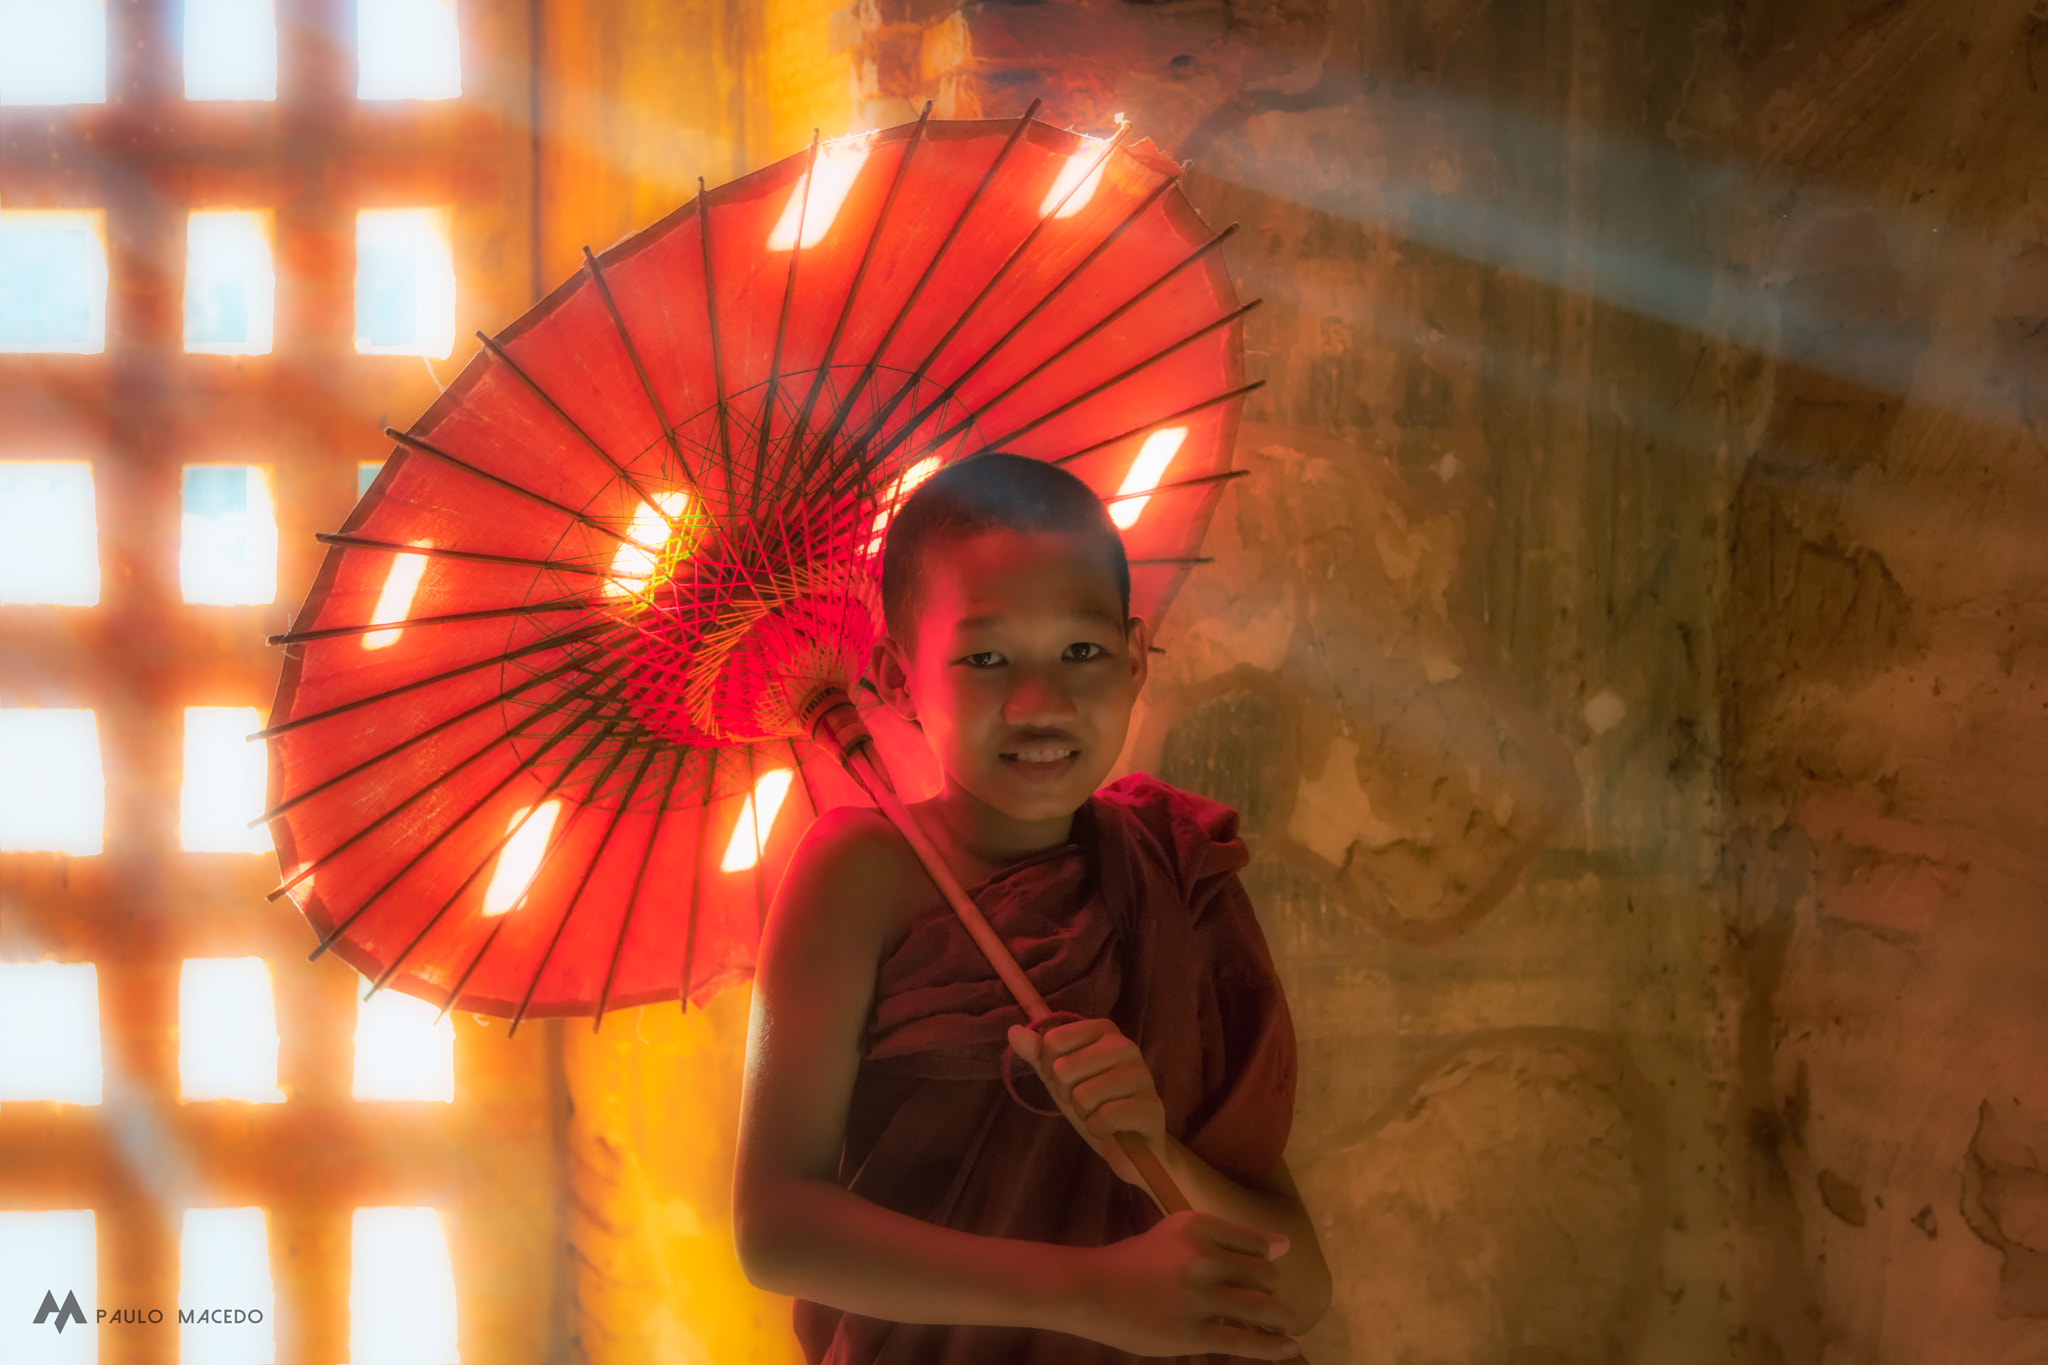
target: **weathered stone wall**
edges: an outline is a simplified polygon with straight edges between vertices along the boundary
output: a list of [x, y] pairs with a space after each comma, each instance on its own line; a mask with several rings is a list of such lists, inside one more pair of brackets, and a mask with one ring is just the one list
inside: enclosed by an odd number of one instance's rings
[[[561, 260], [656, 216], [693, 188], [835, 132], [914, 117], [1012, 117], [1038, 96], [1050, 118], [1103, 133], [1118, 112], [1188, 168], [1187, 193], [1212, 221], [1242, 224], [1229, 256], [1256, 311], [1246, 340], [1259, 392], [1201, 568], [1176, 602], [1130, 761], [1239, 806], [1256, 856], [1248, 877], [1288, 984], [1304, 1055], [1292, 1149], [1341, 1283], [1312, 1358], [1405, 1365], [1866, 1361], [1897, 1365], [2048, 1360], [2048, 865], [2048, 204], [2048, 11], [2036, 0], [1829, 0], [1795, 9], [1741, 0], [1386, 0], [1049, 0], [1038, 5], [911, 0], [673, 8], [634, 2], [547, 13], [558, 29], [586, 25], [545, 241]], [[738, 1044], [739, 996], [687, 1021], [622, 1018], [573, 1050], [587, 1354], [593, 1359], [789, 1359], [777, 1308], [731, 1281], [718, 1201], [734, 1075], [702, 1059]], [[692, 1165], [672, 1140], [683, 1115], [712, 1158]]]

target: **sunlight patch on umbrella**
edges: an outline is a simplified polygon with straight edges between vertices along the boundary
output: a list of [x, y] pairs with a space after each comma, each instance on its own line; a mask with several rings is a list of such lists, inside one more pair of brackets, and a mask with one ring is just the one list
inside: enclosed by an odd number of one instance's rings
[[263, 813], [267, 778], [266, 748], [247, 739], [262, 723], [255, 707], [186, 707], [184, 713], [184, 764], [180, 801], [180, 845], [187, 852], [268, 854], [273, 848], [267, 825], [248, 826]]
[[43, 1100], [82, 1105], [101, 1104], [103, 1080], [96, 969], [92, 963], [0, 963], [0, 1102]]
[[88, 709], [0, 708], [0, 852], [60, 852], [75, 855], [94, 855], [102, 852], [104, 832], [104, 779], [94, 711]]
[[455, 1286], [446, 1238], [438, 1211], [430, 1207], [366, 1207], [353, 1210], [350, 1293], [350, 1360], [368, 1365], [454, 1365], [458, 1360]]
[[879, 553], [884, 542], [887, 525], [904, 500], [942, 467], [943, 459], [933, 456], [918, 461], [889, 486], [881, 501], [881, 510], [875, 515], [871, 528], [872, 535], [865, 552], [869, 557]]
[[1156, 488], [1188, 435], [1187, 427], [1172, 427], [1155, 432], [1145, 440], [1118, 490], [1117, 497], [1122, 500], [1110, 502], [1108, 509], [1113, 523], [1120, 529], [1128, 529], [1136, 524], [1149, 501], [1149, 496], [1129, 497], [1135, 493], [1147, 493]]
[[454, 1101], [454, 1024], [426, 1001], [389, 989], [359, 1000], [353, 1044], [352, 1097], [358, 1101]]
[[270, 971], [260, 957], [186, 959], [181, 967], [179, 998], [179, 1070], [182, 1101], [239, 1100], [254, 1103], [281, 1103], [287, 1098], [277, 1085], [278, 1038]]
[[[1084, 138], [1076, 151], [1070, 154], [1039, 207], [1037, 216], [1064, 219], [1080, 213], [1089, 203], [1099, 187], [1108, 158], [1104, 154], [1106, 139]], [[1120, 125], [1124, 120], [1119, 113], [1116, 118]]]
[[720, 864], [720, 871], [729, 873], [747, 870], [756, 866], [792, 783], [793, 771], [788, 769], [774, 769], [760, 775], [746, 799]]
[[[374, 626], [406, 621], [428, 561], [428, 556], [398, 553], [392, 555], [390, 565], [370, 622]], [[404, 632], [401, 628], [371, 631], [362, 636], [362, 649], [377, 650], [396, 644]], [[433, 548], [432, 540], [415, 540], [408, 543], [422, 549]]]
[[644, 594], [657, 574], [662, 553], [671, 535], [670, 523], [681, 518], [689, 503], [689, 495], [684, 491], [673, 490], [657, 494], [654, 504], [641, 502], [627, 531], [627, 542], [619, 545], [609, 569], [610, 577], [602, 587], [604, 595], [615, 598], [629, 598]]
[[220, 1362], [224, 1365], [269, 1365], [277, 1359], [273, 1324], [275, 1295], [264, 1210], [259, 1207], [195, 1208], [184, 1211], [181, 1230], [179, 1308], [194, 1315], [222, 1309], [241, 1310], [246, 1316], [241, 1321], [196, 1320], [181, 1327], [180, 1360], [187, 1362]]
[[100, 596], [94, 488], [90, 463], [83, 461], [0, 461], [0, 604], [98, 605]]
[[798, 217], [802, 217], [801, 247], [808, 249], [818, 244], [826, 235], [870, 154], [870, 138], [864, 137], [821, 144], [818, 150], [816, 182], [805, 196], [810, 173], [799, 177], [782, 213], [766, 242], [768, 251], [789, 251], [799, 244]]
[[562, 805], [559, 798], [542, 803], [538, 808], [523, 808], [513, 815], [507, 826], [510, 838], [500, 853], [497, 865], [485, 894], [481, 913], [486, 917], [500, 916], [518, 907], [538, 871]]

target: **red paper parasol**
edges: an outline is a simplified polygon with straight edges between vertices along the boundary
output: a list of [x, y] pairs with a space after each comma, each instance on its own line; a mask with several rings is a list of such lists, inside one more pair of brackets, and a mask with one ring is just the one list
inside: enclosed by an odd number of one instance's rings
[[[880, 535], [895, 504], [935, 467], [990, 448], [1061, 462], [1109, 499], [1133, 562], [1134, 611], [1156, 621], [1192, 562], [1230, 462], [1243, 382], [1240, 307], [1211, 232], [1177, 189], [1178, 168], [1146, 144], [1090, 139], [1033, 120], [1012, 122], [929, 122], [825, 143], [718, 189], [602, 254], [478, 353], [396, 448], [332, 546], [293, 628], [269, 729], [271, 828], [289, 892], [331, 949], [372, 980], [443, 1006], [520, 1019], [706, 996], [752, 969], [767, 896], [802, 827], [822, 808], [870, 799], [812, 723], [845, 742], [854, 707], [830, 710], [833, 686], [854, 691], [876, 632]], [[862, 703], [899, 784], [930, 788], [936, 769], [916, 732]]]

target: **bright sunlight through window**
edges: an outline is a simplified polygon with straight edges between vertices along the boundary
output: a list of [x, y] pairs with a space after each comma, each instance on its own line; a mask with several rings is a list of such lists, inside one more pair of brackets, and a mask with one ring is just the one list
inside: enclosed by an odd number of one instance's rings
[[275, 1299], [264, 1210], [257, 1207], [192, 1209], [184, 1211], [180, 1244], [179, 1308], [196, 1316], [180, 1330], [180, 1361], [187, 1365], [270, 1365], [276, 1360], [274, 1335]]
[[658, 556], [670, 537], [670, 522], [680, 520], [688, 504], [688, 494], [680, 491], [669, 491], [656, 494], [655, 505], [641, 502], [627, 531], [628, 543], [621, 543], [614, 555], [602, 592], [608, 597], [625, 598], [646, 592], [658, 564]]
[[738, 819], [720, 863], [720, 871], [729, 873], [751, 869], [757, 864], [792, 783], [793, 771], [788, 769], [774, 769], [759, 775], [752, 790], [745, 799]]
[[[107, 273], [103, 212], [99, 210], [0, 210], [0, 352], [33, 352], [97, 354], [104, 350]], [[0, 54], [10, 51], [8, 42], [0, 40]], [[0, 19], [0, 38], [6, 34], [5, 21]]]
[[797, 180], [784, 209], [766, 242], [769, 251], [789, 251], [798, 244], [798, 217], [802, 218], [801, 246], [807, 250], [824, 239], [868, 157], [871, 139], [864, 136], [821, 144], [818, 150], [815, 185], [808, 172]]
[[239, 1100], [254, 1103], [279, 1103], [286, 1097], [277, 1086], [278, 1039], [270, 971], [262, 958], [185, 959], [181, 968], [179, 1003], [179, 1061], [181, 1096], [184, 1101]]
[[446, 358], [452, 350], [454, 334], [455, 279], [449, 233], [450, 213], [446, 208], [362, 209], [357, 217], [357, 264], [355, 284], [355, 350], [362, 354], [399, 354]]
[[[393, 556], [370, 621], [371, 625], [387, 625], [407, 620], [421, 580], [429, 562], [428, 556], [397, 553]], [[403, 633], [402, 628], [366, 632], [361, 638], [361, 648], [372, 651], [386, 648], [397, 643]], [[432, 540], [417, 540], [410, 543], [419, 548], [432, 548]]]
[[208, 853], [269, 853], [273, 846], [266, 827], [247, 824], [264, 813], [267, 775], [265, 746], [246, 739], [262, 726], [257, 709], [249, 707], [187, 707], [184, 713], [184, 766], [180, 800], [180, 842], [184, 851]]
[[180, 568], [181, 589], [186, 603], [212, 605], [264, 605], [276, 597], [277, 534], [269, 470], [259, 466], [195, 463], [184, 467]]
[[357, 474], [356, 495], [358, 500], [366, 495], [383, 467], [384, 461], [363, 461], [357, 463]]
[[0, 708], [0, 852], [55, 852], [90, 856], [102, 852], [104, 827], [104, 780], [94, 712], [89, 709]]
[[1156, 488], [1188, 435], [1186, 426], [1158, 430], [1146, 438], [1118, 490], [1119, 500], [1110, 502], [1108, 508], [1113, 523], [1120, 529], [1128, 529], [1137, 523], [1150, 497], [1129, 497], [1125, 495], [1148, 492]]
[[[93, 964], [37, 963], [0, 963], [0, 1102], [36, 1100], [95, 1106], [102, 1100], [102, 1067], [96, 968]], [[0, 1284], [11, 1283], [0, 1275]]]
[[373, 1207], [356, 1209], [353, 1216], [350, 1297], [350, 1359], [360, 1365], [452, 1365], [458, 1361], [455, 1289], [447, 1244], [438, 1212], [432, 1208]]
[[106, 25], [104, 0], [0, 0], [0, 105], [100, 103], [105, 101], [106, 69]]
[[538, 871], [562, 805], [561, 800], [550, 800], [535, 808], [523, 808], [512, 816], [506, 830], [511, 836], [499, 855], [497, 864], [484, 896], [481, 912], [484, 917], [500, 916], [518, 907]]
[[101, 597], [92, 467], [84, 461], [56, 462], [0, 461], [0, 604], [96, 605]]
[[[48, 1365], [91, 1365], [97, 1354], [96, 1309], [97, 1278], [95, 1216], [91, 1209], [29, 1212], [0, 1212], [0, 1284], [8, 1287], [5, 1312], [0, 1312], [0, 1360]], [[53, 1294], [61, 1307], [72, 1294], [87, 1325], [81, 1328], [74, 1318], [64, 1333], [53, 1332], [48, 1318], [40, 1325], [33, 1321], [45, 1292]]]
[[455, 0], [356, 0], [359, 73], [357, 96], [361, 100], [448, 99], [461, 95], [459, 38]]
[[359, 1101], [404, 1101], [415, 1100], [452, 1102], [454, 1098], [454, 1031], [452, 1021], [444, 1017], [437, 1020], [437, 1009], [423, 1000], [385, 989], [359, 1002], [354, 1040], [353, 1098]]
[[183, 0], [183, 50], [185, 97], [189, 100], [272, 100], [276, 98], [277, 34], [273, 0]]
[[184, 312], [184, 349], [194, 353], [253, 355], [269, 354], [272, 348], [275, 278], [271, 251], [272, 217], [269, 211], [209, 210], [192, 212], [188, 217]]

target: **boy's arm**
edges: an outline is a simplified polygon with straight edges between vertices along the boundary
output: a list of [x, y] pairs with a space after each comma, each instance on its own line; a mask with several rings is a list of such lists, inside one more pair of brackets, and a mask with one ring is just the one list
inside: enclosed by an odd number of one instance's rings
[[1144, 1188], [1142, 1180], [1112, 1138], [1119, 1130], [1137, 1133], [1160, 1157], [1170, 1176], [1195, 1210], [1287, 1239], [1275, 1256], [1279, 1279], [1273, 1293], [1292, 1314], [1292, 1331], [1305, 1331], [1327, 1311], [1332, 1291], [1331, 1277], [1311, 1220], [1284, 1160], [1252, 1186], [1223, 1174], [1165, 1130], [1164, 1107], [1140, 1049], [1109, 1020], [1093, 1018], [1049, 1029], [1042, 1039], [1029, 1029], [1012, 1028], [1011, 1046], [1034, 1067], [1071, 1123], [1126, 1181]]
[[741, 1262], [750, 1280], [763, 1287], [887, 1321], [1033, 1327], [1075, 1333], [1145, 1354], [1220, 1352], [1277, 1360], [1296, 1354], [1291, 1338], [1254, 1332], [1215, 1318], [1284, 1331], [1287, 1316], [1269, 1294], [1277, 1279], [1265, 1237], [1208, 1215], [1181, 1215], [1143, 1235], [1105, 1248], [1068, 1248], [963, 1233], [886, 1210], [847, 1192], [834, 1182], [878, 957], [892, 928], [888, 908], [930, 891], [910, 883], [893, 832], [868, 813], [848, 813], [819, 820], [792, 861], [764, 931], [750, 1028], [735, 1187], [735, 1230]]

